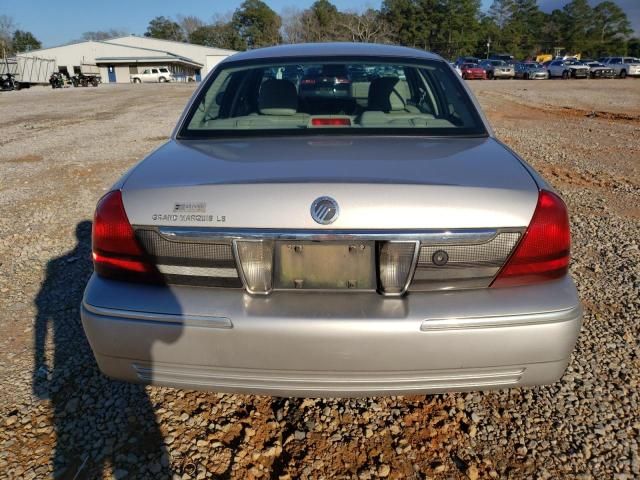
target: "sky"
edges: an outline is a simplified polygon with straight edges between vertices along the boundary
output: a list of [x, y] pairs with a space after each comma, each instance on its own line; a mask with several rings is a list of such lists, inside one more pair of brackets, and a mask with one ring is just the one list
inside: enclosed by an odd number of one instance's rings
[[[90, 2], [86, 0], [1, 0], [0, 13], [11, 16], [17, 24], [17, 28], [31, 32], [47, 47], [58, 45], [80, 38], [82, 33], [87, 31], [108, 30], [113, 28], [140, 35], [144, 33], [150, 19], [157, 16], [174, 17], [179, 14], [186, 15], [195, 15], [208, 22], [216, 14], [224, 14], [232, 11], [239, 6], [242, 0], [185, 0], [177, 2], [173, 0], [106, 0]], [[617, 0], [618, 5], [624, 8], [636, 32], [640, 32], [640, 0]], [[380, 8], [381, 0], [331, 0], [341, 10], [361, 10], [368, 7]], [[265, 0], [270, 7], [279, 13], [288, 7], [303, 9], [312, 4], [314, 0]], [[569, 0], [539, 0], [540, 7], [546, 11], [559, 8]], [[493, 0], [482, 0], [482, 7], [486, 10]], [[598, 0], [591, 0], [590, 3], [597, 4]]]

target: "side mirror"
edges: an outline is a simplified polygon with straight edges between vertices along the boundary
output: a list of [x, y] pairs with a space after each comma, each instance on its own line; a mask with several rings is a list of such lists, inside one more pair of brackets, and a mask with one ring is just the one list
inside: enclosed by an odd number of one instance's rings
[[218, 93], [217, 93], [215, 97], [215, 103], [219, 106], [221, 105], [224, 97], [225, 92], [223, 91]]

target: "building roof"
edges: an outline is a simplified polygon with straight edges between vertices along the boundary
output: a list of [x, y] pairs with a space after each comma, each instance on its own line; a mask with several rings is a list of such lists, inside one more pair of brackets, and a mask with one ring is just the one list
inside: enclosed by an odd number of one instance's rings
[[171, 44], [176, 44], [184, 46], [191, 46], [208, 49], [215, 50], [218, 52], [226, 53], [230, 55], [238, 52], [232, 50], [215, 47], [206, 46], [206, 45], [193, 44], [186, 42], [182, 42], [171, 40], [161, 39], [153, 37], [149, 37], [134, 35], [125, 35], [127, 36], [117, 37], [105, 40], [104, 41], [108, 43], [116, 43], [120, 40], [125, 39], [133, 39], [145, 41], [146, 40], [156, 41], [160, 42], [164, 42], [168, 44], [167, 48], [170, 48]]
[[200, 45], [161, 39], [132, 35], [119, 37], [103, 40], [84, 40], [72, 42], [65, 44], [28, 51], [23, 53], [33, 54], [35, 52], [42, 52], [56, 48], [61, 48], [74, 45], [78, 45], [84, 43], [96, 43], [108, 45], [115, 45], [122, 47], [133, 49], [144, 50], [152, 52], [159, 52], [172, 55], [183, 59], [192, 60], [175, 54], [170, 51], [146, 47], [139, 45], [132, 45], [124, 43], [118, 43], [118, 40], [133, 39], [139, 40], [143, 44], [148, 40], [155, 42], [157, 41], [167, 43], [167, 47], [177, 44], [186, 47], [193, 47], [211, 50], [216, 54], [225, 53], [230, 55], [236, 53], [235, 51]]
[[239, 53], [229, 57], [225, 61], [236, 61], [291, 57], [316, 57], [339, 56], [363, 56], [386, 57], [400, 57], [421, 59], [442, 60], [440, 56], [426, 51], [407, 47], [381, 44], [363, 43], [333, 42], [331, 43], [317, 43], [282, 45], [257, 49]]
[[140, 63], [149, 62], [154, 63], [161, 62], [186, 64], [197, 67], [202, 67], [203, 64], [187, 58], [169, 54], [168, 55], [158, 56], [138, 56], [116, 57], [96, 57], [95, 62], [100, 64], [109, 63], [117, 64], [118, 63]]

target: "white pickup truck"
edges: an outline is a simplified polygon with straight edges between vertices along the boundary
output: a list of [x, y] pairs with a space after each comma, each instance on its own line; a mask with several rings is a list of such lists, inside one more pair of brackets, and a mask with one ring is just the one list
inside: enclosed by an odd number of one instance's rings
[[627, 76], [640, 76], [640, 60], [632, 57], [608, 57], [598, 60], [603, 64], [614, 69], [616, 73], [620, 78], [624, 78]]
[[131, 82], [136, 83], [161, 83], [170, 82], [174, 81], [174, 76], [166, 66], [162, 66], [160, 67], [153, 67], [145, 68], [142, 73], [134, 74], [131, 75]]

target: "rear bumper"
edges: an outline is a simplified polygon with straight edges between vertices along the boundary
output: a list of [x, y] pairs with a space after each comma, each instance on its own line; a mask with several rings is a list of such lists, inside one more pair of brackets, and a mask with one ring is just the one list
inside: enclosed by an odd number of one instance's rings
[[571, 70], [571, 76], [575, 78], [588, 78], [589, 76], [590, 75], [588, 70]]
[[600, 70], [596, 70], [589, 73], [592, 78], [614, 78], [617, 76], [616, 72], [612, 70], [612, 71], [609, 72]]
[[515, 72], [504, 72], [495, 71], [494, 70], [493, 75], [495, 78], [514, 78], [515, 76]]
[[361, 396], [472, 390], [553, 383], [563, 374], [580, 329], [581, 310], [573, 284], [568, 278], [542, 286], [443, 293], [413, 293], [404, 298], [386, 298], [372, 294], [276, 293], [266, 298], [254, 298], [241, 291], [187, 287], [154, 287], [109, 281], [93, 276], [87, 288], [81, 312], [84, 327], [101, 370], [111, 377], [129, 381], [195, 389], [289, 396]]

